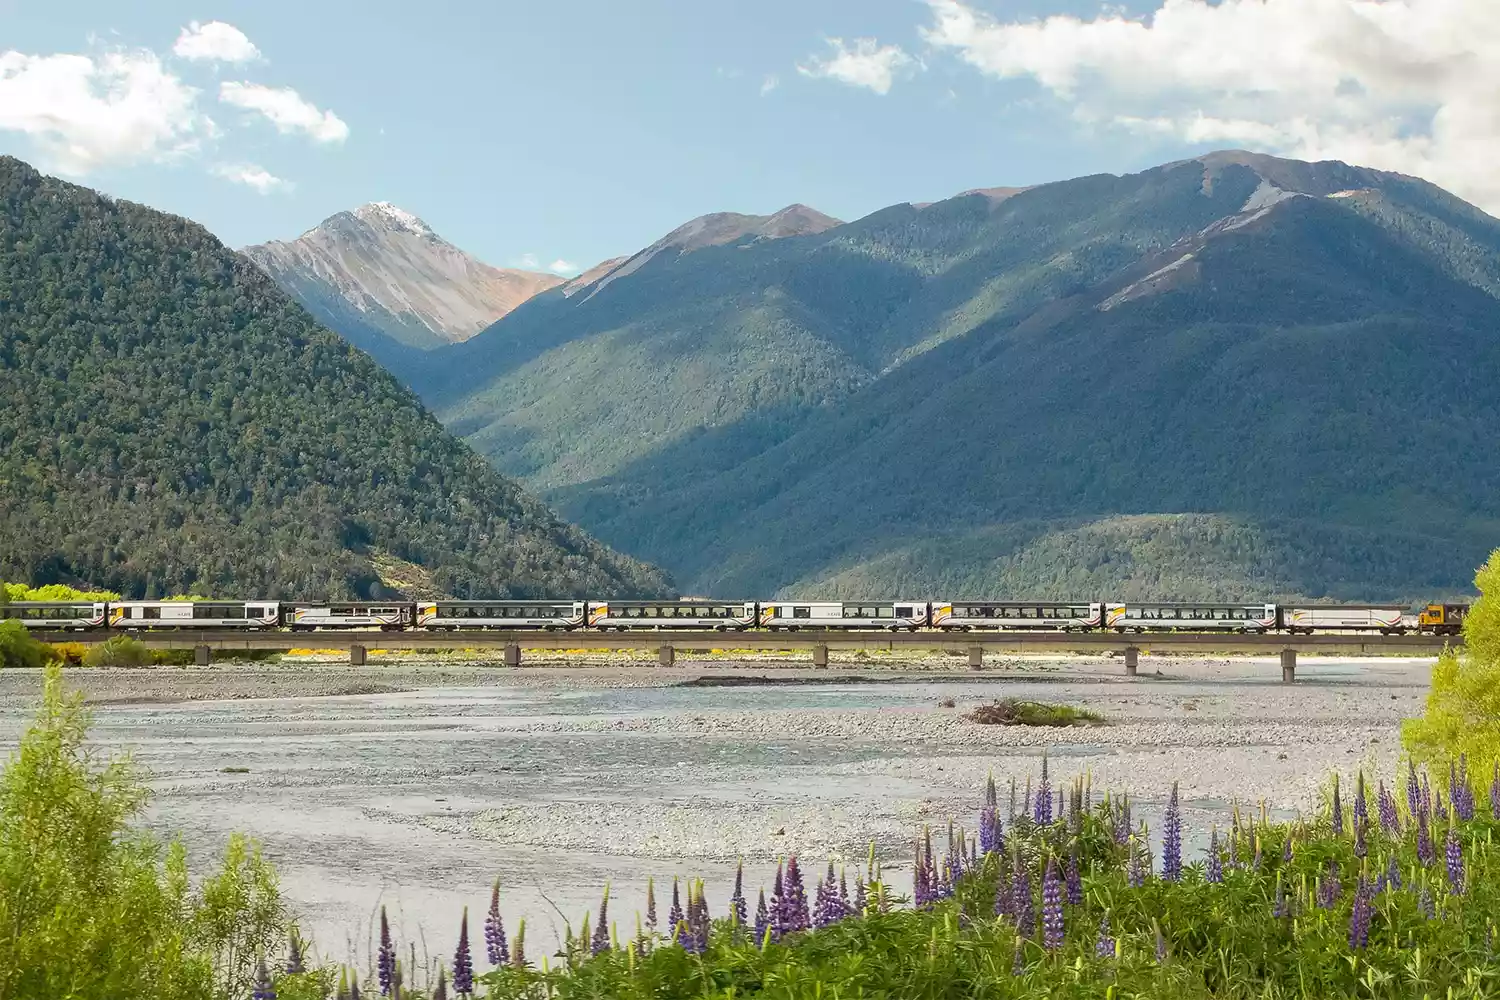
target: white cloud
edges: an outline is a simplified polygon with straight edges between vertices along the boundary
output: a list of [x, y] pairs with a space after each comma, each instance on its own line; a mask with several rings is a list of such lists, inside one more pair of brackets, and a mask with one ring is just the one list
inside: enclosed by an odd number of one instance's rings
[[773, 73], [764, 77], [759, 92], [762, 97], [767, 96], [778, 88], [780, 83], [779, 77]]
[[1087, 124], [1105, 123], [1189, 142], [1241, 145], [1306, 159], [1330, 158], [1423, 176], [1495, 212], [1500, 212], [1500, 174], [1492, 169], [1500, 153], [1500, 4], [1492, 0], [1164, 0], [1144, 19], [1109, 11], [1089, 20], [1066, 15], [1025, 22], [1002, 22], [957, 0], [927, 0], [934, 18], [922, 35], [933, 47], [950, 50], [979, 71], [999, 79], [1033, 79]]
[[560, 258], [555, 260], [548, 266], [547, 270], [559, 276], [572, 276], [577, 274], [581, 270], [577, 264]]
[[527, 253], [523, 254], [511, 264], [514, 267], [530, 270], [537, 270], [541, 267], [539, 257], [534, 253]]
[[808, 77], [833, 79], [852, 86], [864, 87], [880, 95], [888, 94], [897, 72], [920, 64], [896, 44], [881, 46], [874, 38], [857, 38], [851, 48], [840, 38], [828, 38], [827, 42], [834, 52], [826, 59], [810, 58], [809, 62], [798, 66], [798, 72]]
[[212, 169], [212, 173], [227, 180], [248, 186], [262, 194], [267, 194], [276, 189], [291, 189], [291, 182], [274, 175], [258, 165], [246, 163], [236, 164], [217, 164]]
[[349, 135], [349, 127], [331, 111], [321, 111], [291, 88], [276, 88], [244, 82], [226, 81], [221, 84], [219, 97], [222, 102], [259, 113], [273, 123], [279, 131], [285, 134], [303, 132], [316, 141], [324, 143], [343, 142]]
[[105, 166], [169, 159], [193, 151], [202, 135], [211, 135], [213, 126], [196, 108], [197, 91], [166, 70], [155, 53], [147, 51], [114, 51], [95, 56], [60, 54], [33, 56], [14, 51], [0, 52], [0, 129], [28, 134], [41, 150], [50, 168], [78, 176]]
[[172, 51], [178, 57], [195, 61], [211, 61], [239, 63], [257, 60], [261, 54], [257, 48], [240, 29], [221, 21], [211, 21], [205, 24], [193, 21], [179, 34]]

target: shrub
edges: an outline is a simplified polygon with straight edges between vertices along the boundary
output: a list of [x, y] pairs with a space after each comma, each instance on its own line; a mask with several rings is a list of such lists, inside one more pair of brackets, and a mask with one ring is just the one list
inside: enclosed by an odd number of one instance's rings
[[1441, 766], [1465, 756], [1474, 773], [1489, 774], [1500, 760], [1500, 550], [1495, 551], [1477, 574], [1475, 582], [1481, 595], [1470, 610], [1464, 622], [1465, 649], [1460, 655], [1449, 649], [1434, 667], [1424, 716], [1403, 722], [1402, 743], [1415, 760]]
[[53, 643], [51, 647], [56, 659], [63, 664], [69, 666], [77, 666], [82, 665], [85, 658], [91, 647], [87, 644], [76, 642]]
[[1107, 724], [1103, 716], [1097, 713], [1065, 705], [1053, 705], [1016, 699], [1002, 699], [976, 708], [966, 716], [970, 721], [985, 725], [1063, 727], [1101, 725]]
[[0, 622], [0, 667], [38, 668], [57, 657], [51, 647], [35, 639], [21, 622], [13, 620]]
[[0, 775], [0, 928], [0, 998], [67, 997], [71, 1000], [192, 1000], [248, 996], [256, 956], [279, 949], [286, 916], [274, 875], [255, 849], [241, 838], [232, 839], [220, 870], [206, 878], [197, 893], [190, 889], [186, 856], [180, 843], [167, 848], [129, 823], [139, 817], [147, 794], [128, 758], [98, 759], [84, 744], [89, 718], [78, 695], [63, 692], [61, 668], [53, 665], [46, 674], [41, 711]]
[[36, 588], [31, 588], [23, 583], [0, 583], [0, 590], [9, 601], [103, 601], [120, 599], [120, 594], [110, 591], [85, 591], [60, 584], [49, 584]]
[[93, 647], [84, 655], [83, 664], [90, 667], [122, 667], [141, 666], [155, 662], [152, 652], [138, 640], [129, 636], [115, 636]]

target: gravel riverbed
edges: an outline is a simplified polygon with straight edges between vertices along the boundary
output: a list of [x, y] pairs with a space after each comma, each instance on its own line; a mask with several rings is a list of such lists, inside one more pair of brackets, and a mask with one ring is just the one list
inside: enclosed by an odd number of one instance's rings
[[[777, 859], [795, 852], [813, 866], [860, 863], [871, 841], [898, 881], [909, 864], [908, 842], [925, 826], [973, 825], [984, 779], [1034, 781], [1045, 748], [1057, 782], [1088, 771], [1097, 787], [1131, 790], [1153, 828], [1171, 782], [1179, 780], [1189, 828], [1203, 839], [1235, 801], [1284, 815], [1314, 807], [1329, 771], [1392, 774], [1399, 756], [1399, 721], [1421, 711], [1431, 660], [1303, 659], [1295, 685], [1283, 686], [1275, 660], [1143, 658], [1140, 678], [1126, 679], [1117, 660], [1081, 658], [1006, 660], [979, 672], [952, 672], [951, 660], [841, 664], [819, 672], [768, 662], [682, 662], [666, 671], [636, 660], [554, 658], [516, 671], [482, 663], [393, 661], [356, 669], [333, 662], [72, 672], [96, 709], [95, 740], [131, 752], [152, 776], [151, 825], [182, 837], [200, 866], [238, 829], [260, 839], [324, 956], [368, 956], [373, 913], [382, 901], [409, 938], [448, 952], [462, 905], [481, 912], [498, 874], [508, 922], [527, 917], [529, 942], [544, 949], [612, 883], [611, 907], [622, 928], [632, 928], [647, 878], [703, 877], [716, 907], [727, 897], [735, 860], [744, 857], [750, 884], [768, 883]], [[967, 709], [1002, 696], [1081, 705], [1106, 716], [1108, 726], [1070, 729], [986, 728], [965, 719]], [[0, 674], [0, 745], [12, 745], [31, 714], [39, 677], [15, 670]], [[763, 675], [778, 684], [730, 683]]]

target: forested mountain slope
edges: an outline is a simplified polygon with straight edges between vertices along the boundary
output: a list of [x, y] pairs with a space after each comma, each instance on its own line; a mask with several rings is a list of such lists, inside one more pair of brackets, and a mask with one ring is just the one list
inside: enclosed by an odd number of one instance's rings
[[1424, 181], [1336, 163], [1308, 163], [1222, 152], [1123, 177], [1095, 176], [1023, 190], [972, 194], [925, 207], [899, 206], [817, 233], [662, 254], [592, 295], [544, 293], [468, 343], [434, 355], [443, 368], [420, 383], [445, 422], [608, 542], [671, 568], [690, 590], [720, 593], [1126, 593], [1165, 597], [1222, 594], [1393, 598], [1464, 589], [1482, 555], [1500, 541], [1500, 469], [1485, 443], [1500, 409], [1500, 223]]
[[669, 587], [661, 572], [610, 550], [561, 520], [444, 431], [409, 391], [367, 357], [321, 327], [262, 272], [191, 222], [43, 176], [17, 159], [0, 158], [0, 492], [0, 579], [81, 581], [137, 596], [184, 590], [265, 597], [377, 595], [391, 591], [381, 574], [405, 576], [432, 593], [500, 595], [663, 593]]

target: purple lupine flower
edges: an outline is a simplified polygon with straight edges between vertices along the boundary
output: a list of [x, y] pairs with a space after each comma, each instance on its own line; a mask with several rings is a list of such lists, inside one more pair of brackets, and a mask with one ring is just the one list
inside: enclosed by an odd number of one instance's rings
[[994, 809], [998, 806], [997, 790], [992, 772], [987, 776], [987, 780], [984, 799], [984, 805]]
[[1356, 831], [1361, 827], [1367, 825], [1369, 818], [1365, 784], [1362, 770], [1357, 775], [1356, 793], [1353, 805], [1353, 820]]
[[995, 851], [995, 839], [999, 821], [996, 808], [992, 805], [987, 803], [980, 811], [978, 836], [980, 852], [987, 855]]
[[1317, 900], [1320, 908], [1329, 909], [1335, 906], [1342, 893], [1342, 886], [1337, 861], [1329, 861], [1325, 874], [1318, 880], [1317, 889]]
[[1294, 854], [1294, 835], [1288, 833], [1283, 843], [1282, 860], [1284, 864], [1292, 861]]
[[1108, 912], [1102, 917], [1095, 949], [1096, 957], [1103, 959], [1114, 958], [1116, 949], [1115, 940], [1111, 935], [1111, 931]]
[[380, 941], [377, 959], [378, 978], [382, 995], [389, 996], [392, 992], [396, 963], [396, 959], [385, 907], [382, 905], [380, 916]]
[[1432, 863], [1435, 859], [1436, 855], [1428, 824], [1428, 817], [1426, 811], [1419, 811], [1417, 821], [1417, 844], [1416, 853], [1419, 860], [1424, 866]]
[[648, 881], [646, 905], [646, 925], [654, 934], [657, 926], [657, 917], [656, 900], [654, 890], [654, 877], [648, 877]]
[[1126, 846], [1130, 839], [1133, 826], [1131, 818], [1131, 809], [1130, 800], [1128, 794], [1111, 801], [1111, 811], [1114, 821], [1112, 833], [1115, 844], [1119, 846]]
[[1052, 801], [1048, 765], [1048, 759], [1045, 749], [1042, 756], [1042, 766], [1040, 782], [1037, 790], [1033, 818], [1034, 822], [1039, 825], [1045, 825], [1050, 824], [1052, 817]]
[[1224, 875], [1216, 828], [1211, 833], [1211, 838], [1205, 872], [1205, 878], [1208, 883], [1222, 883]]
[[1079, 856], [1076, 844], [1070, 852], [1065, 871], [1065, 878], [1067, 901], [1072, 905], [1080, 905], [1083, 900]]
[[1019, 977], [1023, 975], [1025, 970], [1025, 963], [1023, 953], [1022, 937], [1019, 933], [1015, 942], [1012, 973], [1013, 977]]
[[432, 995], [432, 1000], [448, 1000], [446, 973], [444, 969], [440, 968], [438, 982]]
[[1156, 956], [1158, 963], [1164, 964], [1168, 957], [1167, 942], [1159, 926], [1155, 928], [1156, 943], [1155, 948]]
[[1461, 754], [1457, 771], [1457, 780], [1452, 796], [1455, 813], [1459, 819], [1467, 822], [1473, 819], [1476, 811], [1476, 805], [1473, 793], [1473, 789], [1467, 769], [1467, 754]]
[[1281, 876], [1278, 872], [1277, 877], [1273, 910], [1273, 918], [1286, 918], [1290, 916], [1290, 907]]
[[1033, 933], [1036, 919], [1033, 904], [1032, 892], [1028, 868], [1017, 855], [1014, 862], [1011, 895], [1011, 913], [1020, 935], [1029, 937]]
[[1017, 814], [1016, 810], [1017, 800], [1017, 786], [1014, 776], [1009, 780], [1008, 819], [1013, 822]]
[[702, 882], [688, 884], [688, 904], [680, 943], [685, 950], [693, 954], [702, 954], [706, 952], [711, 924]]
[[757, 947], [765, 941], [767, 931], [771, 926], [764, 888], [760, 888], [754, 926]]
[[285, 971], [289, 974], [300, 974], [305, 972], [304, 947], [296, 928], [292, 927], [289, 931], [288, 954], [288, 959]]
[[1408, 772], [1406, 792], [1409, 815], [1414, 819], [1419, 813], [1421, 806], [1421, 792], [1418, 778], [1413, 761], [1408, 759]]
[[685, 914], [681, 904], [679, 879], [674, 876], [673, 885], [672, 900], [668, 916], [668, 936], [675, 942], [681, 944], [686, 932], [685, 924]]
[[601, 901], [596, 922], [590, 943], [590, 951], [592, 955], [599, 955], [611, 949], [611, 943], [608, 925], [608, 910], [609, 888], [606, 884]]
[[1182, 826], [1179, 804], [1178, 785], [1174, 781], [1164, 819], [1164, 835], [1162, 865], [1162, 878], [1167, 881], [1179, 881], [1181, 874], [1181, 848]]
[[511, 951], [511, 966], [517, 969], [524, 968], [528, 965], [525, 955], [524, 944], [526, 924], [523, 918], [518, 923]]
[[1145, 884], [1147, 873], [1149, 848], [1146, 844], [1132, 840], [1129, 846], [1129, 860], [1127, 874], [1128, 884], [1134, 888], [1139, 888]]
[[855, 890], [853, 901], [853, 912], [857, 914], [864, 914], [868, 907], [868, 892], [867, 887], [861, 876], [857, 874]]
[[1445, 849], [1445, 856], [1447, 875], [1451, 892], [1455, 895], [1463, 895], [1465, 891], [1465, 868], [1461, 845], [1457, 837], [1455, 828], [1450, 825], [1447, 835]]
[[998, 917], [1014, 917], [1014, 905], [1013, 901], [1014, 893], [1012, 880], [1003, 869], [997, 881], [993, 908], [994, 914]]
[[796, 856], [792, 855], [787, 862], [782, 903], [783, 919], [783, 933], [807, 930], [810, 925], [809, 908], [802, 875]]
[[1384, 785], [1383, 780], [1379, 784], [1377, 800], [1379, 820], [1382, 830], [1388, 835], [1397, 835], [1400, 831], [1400, 824], [1399, 815], [1394, 797]]
[[842, 868], [840, 869], [839, 880], [839, 901], [842, 917], [847, 917], [854, 913], [848, 890], [846, 876]]
[[1490, 793], [1490, 801], [1492, 812], [1492, 816], [1496, 819], [1500, 819], [1500, 759], [1495, 762]]
[[813, 909], [812, 921], [814, 926], [820, 928], [826, 927], [836, 921], [836, 917], [832, 900], [834, 890], [831, 885], [832, 875], [832, 864], [830, 863], [828, 876], [819, 880], [815, 888], [815, 899]]
[[1344, 829], [1343, 816], [1338, 775], [1335, 773], [1333, 780], [1330, 825], [1333, 833], [1337, 836], [1343, 835]]
[[733, 892], [730, 900], [729, 915], [736, 928], [742, 928], [746, 926], [747, 912], [747, 903], [743, 893], [743, 861], [739, 860], [737, 867]]
[[1049, 951], [1055, 951], [1062, 946], [1064, 936], [1063, 909], [1063, 886], [1058, 873], [1055, 857], [1049, 856], [1044, 872], [1042, 886], [1042, 922], [1044, 947]]
[[1418, 897], [1418, 908], [1425, 918], [1429, 920], [1433, 919], [1435, 915], [1435, 908], [1433, 898], [1429, 889], [1424, 885], [1420, 891]]
[[1348, 940], [1350, 948], [1356, 950], [1364, 949], [1368, 944], [1372, 915], [1369, 884], [1361, 877], [1357, 886], [1352, 907]]
[[1389, 858], [1387, 869], [1384, 877], [1387, 885], [1393, 889], [1399, 889], [1403, 886], [1397, 859], [1394, 855]]
[[256, 973], [256, 981], [251, 995], [253, 1000], [276, 1000], [277, 994], [271, 981], [264, 958], [262, 956], [258, 961]]
[[473, 968], [469, 937], [467, 907], [463, 908], [459, 938], [453, 960], [453, 980], [455, 993], [465, 996], [473, 993]]

